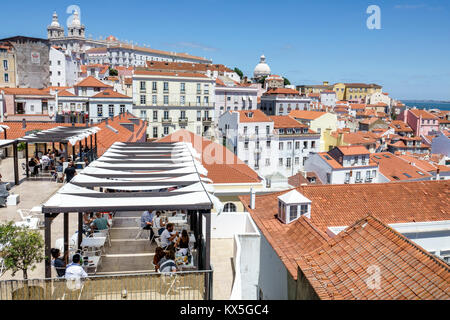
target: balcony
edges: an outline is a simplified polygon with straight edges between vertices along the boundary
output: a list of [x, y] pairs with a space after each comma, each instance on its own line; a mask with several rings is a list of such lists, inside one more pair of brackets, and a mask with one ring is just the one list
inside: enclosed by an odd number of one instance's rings
[[203, 124], [207, 125], [212, 123], [212, 118], [210, 117], [203, 117], [202, 120]]
[[179, 118], [179, 123], [182, 124], [187, 124], [189, 120], [187, 119], [189, 118]]
[[172, 118], [162, 118], [161, 122], [163, 123], [161, 124], [172, 124]]

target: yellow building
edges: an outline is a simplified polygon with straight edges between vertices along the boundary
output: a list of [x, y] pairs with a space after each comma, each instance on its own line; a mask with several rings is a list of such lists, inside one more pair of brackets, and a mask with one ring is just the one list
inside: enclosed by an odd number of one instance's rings
[[302, 85], [296, 86], [297, 92], [298, 90], [301, 95], [315, 94], [319, 94], [324, 91], [331, 90], [333, 89], [333, 86], [330, 86], [329, 83], [330, 82], [324, 81], [322, 85]]
[[371, 95], [377, 92], [382, 92], [382, 86], [375, 84], [353, 83], [336, 83], [333, 87], [333, 91], [335, 91], [337, 96], [337, 100], [342, 101], [342, 100], [349, 101], [354, 101], [362, 103], [366, 101], [366, 97]]
[[14, 49], [10, 44], [6, 43], [0, 43], [0, 87], [9, 88], [16, 87], [16, 67], [15, 69], [16, 60], [15, 56]]
[[204, 135], [210, 132], [211, 126], [213, 126], [214, 108], [214, 85], [215, 81], [203, 74], [197, 73], [187, 73], [163, 72], [143, 70], [136, 70], [133, 76], [133, 102], [134, 106], [133, 111], [136, 116], [149, 121], [148, 132], [149, 139], [164, 137], [180, 129], [185, 129], [193, 133], [200, 135]]

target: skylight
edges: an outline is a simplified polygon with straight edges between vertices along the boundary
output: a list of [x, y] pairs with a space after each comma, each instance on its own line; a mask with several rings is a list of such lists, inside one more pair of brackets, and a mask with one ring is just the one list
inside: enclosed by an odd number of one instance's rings
[[423, 176], [424, 176], [424, 173], [420, 171], [417, 171], [417, 173]]
[[412, 178], [412, 176], [406, 173], [404, 173], [402, 174], [409, 178]]
[[382, 155], [386, 158], [390, 158], [390, 156], [385, 154], [386, 155]]

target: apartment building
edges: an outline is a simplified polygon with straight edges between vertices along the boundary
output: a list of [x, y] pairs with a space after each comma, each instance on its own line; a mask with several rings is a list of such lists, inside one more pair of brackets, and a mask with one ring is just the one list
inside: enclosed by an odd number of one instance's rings
[[297, 90], [286, 88], [276, 88], [274, 89], [270, 89], [262, 95], [261, 99], [261, 103], [260, 107], [263, 112], [268, 115], [289, 115], [290, 112], [294, 110], [308, 110], [311, 102], [311, 98], [302, 97]]
[[370, 153], [364, 146], [339, 146], [327, 152], [321, 153], [314, 153], [309, 156], [305, 163], [305, 171], [311, 172], [315, 172], [323, 184], [344, 184], [367, 183], [374, 183], [378, 181], [378, 164], [374, 162], [370, 159]]
[[216, 80], [215, 89], [215, 119], [217, 123], [219, 116], [228, 111], [251, 110], [257, 109], [258, 87], [256, 86], [239, 83], [228, 77], [219, 76]]
[[185, 129], [199, 135], [207, 135], [213, 125], [214, 111], [214, 80], [203, 74], [182, 72], [178, 73], [172, 72], [166, 72], [150, 71], [141, 69], [136, 71], [133, 77], [133, 95], [134, 113], [137, 117], [149, 121], [148, 132], [149, 138], [160, 138], [168, 135], [179, 129]]
[[13, 46], [8, 43], [0, 43], [0, 87], [10, 88], [16, 86], [16, 60]]

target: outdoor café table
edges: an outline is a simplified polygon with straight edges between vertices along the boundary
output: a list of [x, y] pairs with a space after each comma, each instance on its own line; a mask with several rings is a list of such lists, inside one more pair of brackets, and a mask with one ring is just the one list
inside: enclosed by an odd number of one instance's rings
[[106, 241], [106, 237], [96, 237], [94, 238], [85, 238], [82, 240], [81, 247], [84, 248], [100, 248], [104, 247]]
[[186, 220], [181, 217], [174, 216], [176, 217], [169, 217], [167, 218], [169, 223], [180, 224], [186, 224], [187, 222], [187, 220]]
[[[87, 264], [83, 263], [83, 269], [89, 274], [96, 274], [97, 270], [98, 267], [100, 262], [101, 256], [92, 256], [88, 257], [88, 262]], [[94, 271], [89, 271], [92, 270]]]

